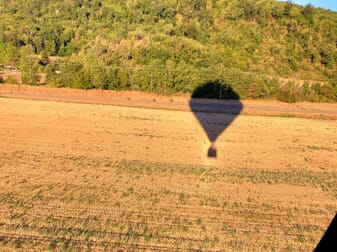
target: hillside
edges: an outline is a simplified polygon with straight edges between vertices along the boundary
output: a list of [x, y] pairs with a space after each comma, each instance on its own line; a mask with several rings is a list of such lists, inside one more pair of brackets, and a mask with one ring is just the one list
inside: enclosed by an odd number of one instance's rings
[[[288, 2], [278, 2], [271, 0], [189, 0], [185, 1], [173, 0], [158, 1], [154, 0], [111, 1], [103, 0], [69, 0], [65, 1], [45, 0], [8, 1], [0, 0], [0, 64], [14, 66], [20, 69], [23, 83], [37, 84], [41, 72], [47, 73], [47, 85], [60, 87], [113, 89], [118, 90], [130, 89], [163, 93], [192, 92], [199, 86], [208, 83], [222, 84], [233, 89], [242, 98], [276, 98], [286, 101], [306, 100], [313, 101], [337, 101], [337, 13], [321, 9], [314, 8], [310, 5], [304, 7]], [[7, 82], [16, 82], [14, 78], [8, 78]]]

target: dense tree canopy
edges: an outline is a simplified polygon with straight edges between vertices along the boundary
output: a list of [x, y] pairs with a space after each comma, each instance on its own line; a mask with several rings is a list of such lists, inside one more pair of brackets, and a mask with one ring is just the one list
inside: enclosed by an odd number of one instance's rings
[[[291, 2], [277, 2], [273, 0], [119, 0], [112, 1], [104, 0], [20, 0], [14, 1], [0, 0], [0, 64], [8, 64], [22, 66], [22, 71], [31, 71], [23, 74], [30, 84], [36, 82], [36, 63], [40, 71], [46, 72], [49, 85], [83, 88], [124, 89], [131, 89], [170, 93], [175, 92], [190, 92], [204, 83], [215, 82], [230, 86], [243, 98], [249, 97], [257, 98], [283, 96], [290, 86], [295, 86], [293, 91], [304, 99], [311, 100], [335, 100], [337, 96], [337, 13], [321, 9], [317, 9], [310, 5], [303, 7], [296, 5]], [[308, 80], [300, 86], [289, 83], [282, 89], [281, 84], [284, 78]], [[38, 62], [32, 53], [41, 58]], [[53, 55], [55, 60], [48, 60]]]

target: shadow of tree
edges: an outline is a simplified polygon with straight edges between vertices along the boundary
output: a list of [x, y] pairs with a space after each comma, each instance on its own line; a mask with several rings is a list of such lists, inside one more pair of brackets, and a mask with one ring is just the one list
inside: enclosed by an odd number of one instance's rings
[[207, 135], [211, 145], [206, 156], [213, 158], [217, 157], [217, 150], [215, 146], [216, 140], [241, 112], [243, 108], [243, 106], [239, 99], [239, 95], [230, 87], [219, 82], [208, 82], [201, 86], [200, 86], [193, 91], [191, 100], [190, 100], [189, 104], [192, 111]]

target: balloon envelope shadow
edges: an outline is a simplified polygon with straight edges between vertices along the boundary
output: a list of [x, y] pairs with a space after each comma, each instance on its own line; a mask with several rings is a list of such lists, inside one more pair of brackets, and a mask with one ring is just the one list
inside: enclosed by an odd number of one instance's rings
[[314, 251], [316, 252], [321, 251], [337, 251], [337, 213], [334, 218], [330, 224], [327, 230], [321, 240], [317, 246]]
[[242, 111], [243, 106], [239, 99], [239, 95], [230, 87], [218, 82], [209, 82], [195, 89], [189, 103], [191, 109], [195, 116], [206, 133], [211, 144], [207, 154], [208, 157], [213, 158], [217, 157], [217, 150], [215, 146], [215, 143], [217, 139]]

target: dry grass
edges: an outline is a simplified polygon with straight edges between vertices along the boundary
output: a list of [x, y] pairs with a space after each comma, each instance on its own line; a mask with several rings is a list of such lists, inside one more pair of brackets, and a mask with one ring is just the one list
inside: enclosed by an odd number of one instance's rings
[[[14, 152], [1, 154], [1, 181], [0, 202], [2, 206], [0, 214], [1, 223], [0, 235], [3, 246], [24, 250], [32, 248], [45, 250], [57, 248], [67, 250], [97, 250], [109, 248], [168, 250], [220, 250], [228, 248], [239, 250], [311, 250], [317, 244], [336, 208], [334, 202], [336, 195], [337, 173], [316, 172], [303, 170], [291, 172], [238, 169], [228, 171], [216, 167], [147, 163], [140, 161], [114, 160], [107, 158], [94, 159], [81, 156], [60, 156], [43, 153]], [[16, 160], [14, 172], [13, 160]]]
[[[217, 141], [219, 158], [211, 160], [204, 156], [209, 145], [203, 131], [189, 112], [152, 110], [90, 105], [0, 99], [0, 241], [2, 250], [94, 251], [120, 249], [130, 251], [140, 250], [167, 251], [222, 251], [226, 250], [245, 251], [310, 251], [316, 246], [336, 211], [337, 185], [336, 159], [337, 143], [333, 137], [337, 131], [336, 121], [248, 116], [240, 116]], [[215, 122], [225, 118], [214, 116]]]

